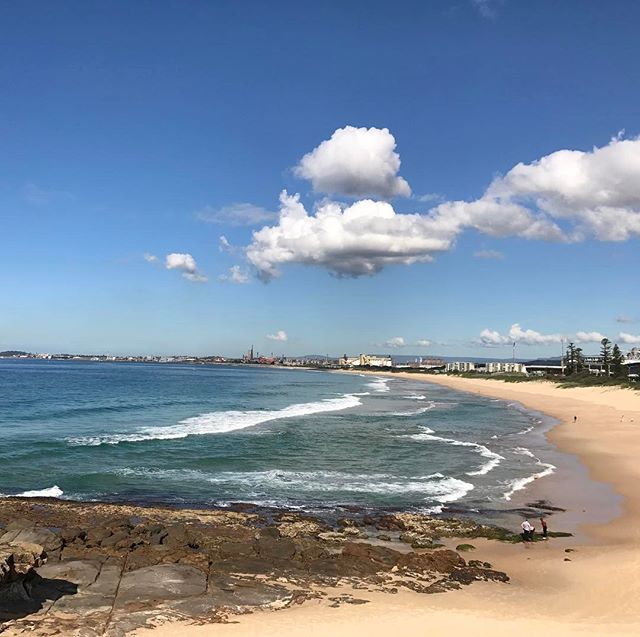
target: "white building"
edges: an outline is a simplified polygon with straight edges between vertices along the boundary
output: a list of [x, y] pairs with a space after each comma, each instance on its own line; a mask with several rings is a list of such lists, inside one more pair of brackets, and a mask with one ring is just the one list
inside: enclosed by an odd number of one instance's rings
[[339, 359], [339, 364], [342, 366], [352, 367], [356, 366], [365, 367], [393, 367], [393, 362], [391, 356], [380, 356], [361, 354], [356, 357], [349, 357], [346, 355]]
[[452, 362], [446, 362], [446, 372], [464, 372], [475, 371], [476, 368], [475, 363], [466, 361], [456, 361]]
[[526, 374], [527, 370], [525, 365], [521, 363], [499, 361], [497, 362], [487, 362], [485, 366], [485, 372], [490, 374], [493, 373], [522, 373]]

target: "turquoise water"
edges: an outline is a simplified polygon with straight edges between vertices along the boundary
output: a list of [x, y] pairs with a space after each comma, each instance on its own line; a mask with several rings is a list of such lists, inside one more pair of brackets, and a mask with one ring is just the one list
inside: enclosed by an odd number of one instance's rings
[[447, 506], [477, 508], [508, 505], [513, 495], [536, 477], [554, 470], [544, 459], [544, 443], [532, 434], [541, 427], [539, 419], [514, 405], [419, 382], [316, 371], [271, 369], [255, 367], [13, 360], [0, 360], [0, 493], [7, 495], [53, 495], [70, 499], [151, 502], [188, 506], [207, 506], [243, 502], [314, 509], [344, 505], [438, 511]]

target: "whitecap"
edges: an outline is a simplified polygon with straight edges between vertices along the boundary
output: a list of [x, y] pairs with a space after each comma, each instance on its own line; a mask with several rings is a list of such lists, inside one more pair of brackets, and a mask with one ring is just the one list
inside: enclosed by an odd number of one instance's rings
[[47, 488], [39, 490], [31, 490], [25, 491], [21, 493], [15, 494], [14, 498], [15, 497], [46, 497], [57, 498], [63, 495], [63, 491], [55, 484], [54, 486]]
[[474, 471], [467, 472], [466, 475], [470, 476], [485, 475], [498, 466], [505, 457], [491, 450], [486, 446], [479, 443], [457, 440], [433, 435], [434, 431], [428, 428], [423, 428], [423, 433], [408, 435], [409, 438], [419, 441], [436, 441], [455, 446], [462, 446], [472, 448], [475, 452], [488, 459], [480, 468]]
[[553, 474], [556, 468], [556, 466], [550, 463], [543, 462], [527, 449], [523, 448], [518, 448], [522, 454], [535, 458], [537, 465], [543, 470], [526, 477], [514, 479], [513, 481], [507, 483], [508, 489], [503, 496], [504, 501], [510, 501], [514, 493], [523, 489], [532, 482], [537, 479]]
[[366, 385], [375, 391], [375, 392], [380, 393], [385, 393], [390, 391], [388, 384], [391, 380], [389, 378], [381, 377], [376, 377], [370, 382]]
[[118, 444], [122, 442], [135, 442], [184, 438], [191, 435], [200, 435], [224, 433], [258, 425], [265, 422], [285, 418], [300, 417], [313, 414], [342, 410], [355, 407], [361, 404], [360, 398], [352, 394], [348, 394], [338, 397], [315, 402], [291, 405], [279, 410], [224, 411], [207, 413], [185, 419], [173, 426], [145, 427], [134, 433], [108, 434], [67, 439], [69, 444], [83, 446], [96, 446], [104, 444]]

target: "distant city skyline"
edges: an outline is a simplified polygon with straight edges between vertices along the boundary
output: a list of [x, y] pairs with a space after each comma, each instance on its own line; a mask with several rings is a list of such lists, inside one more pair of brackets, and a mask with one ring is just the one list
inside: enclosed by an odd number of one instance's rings
[[188, 354], [238, 356], [253, 343], [257, 351], [282, 355], [379, 353], [509, 358], [515, 342], [518, 358], [559, 355], [562, 341], [572, 340], [594, 354], [605, 336], [625, 350], [640, 345], [640, 136], [638, 71], [640, 4], [629, 2], [496, 2], [328, 2], [302, 9], [298, 2], [139, 4], [85, 2], [68, 11], [48, 2], [6, 4], [0, 11], [2, 104], [0, 108], [0, 290], [0, 350], [148, 355]]

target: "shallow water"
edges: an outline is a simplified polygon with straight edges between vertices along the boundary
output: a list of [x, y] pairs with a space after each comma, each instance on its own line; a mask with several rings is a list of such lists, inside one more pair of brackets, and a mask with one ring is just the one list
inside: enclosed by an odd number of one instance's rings
[[536, 477], [553, 472], [554, 466], [546, 458], [551, 453], [542, 436], [533, 435], [542, 428], [540, 418], [515, 405], [415, 381], [315, 371], [270, 369], [256, 367], [0, 360], [0, 493], [7, 495], [51, 495], [70, 499], [153, 502], [187, 506], [209, 506], [241, 501], [314, 510], [341, 505], [438, 511], [448, 504], [473, 509], [509, 507], [512, 497]]

